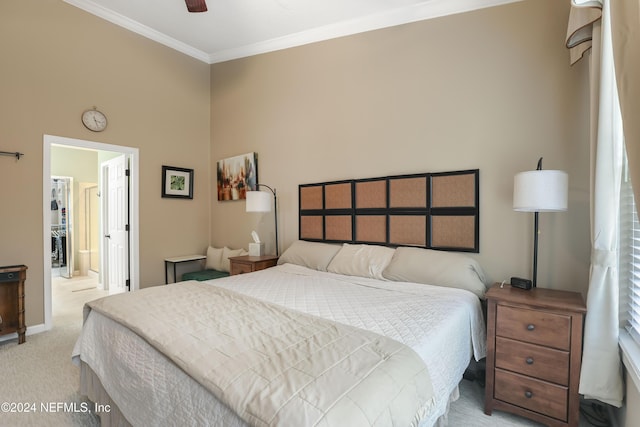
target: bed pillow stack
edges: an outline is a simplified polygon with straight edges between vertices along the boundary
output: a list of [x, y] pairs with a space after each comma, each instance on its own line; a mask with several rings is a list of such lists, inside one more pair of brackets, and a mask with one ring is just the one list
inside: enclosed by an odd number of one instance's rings
[[324, 243], [312, 242], [298, 240], [291, 245], [278, 259], [278, 264], [290, 263], [302, 266], [319, 271], [327, 271], [327, 267], [335, 255], [342, 249], [340, 245]]
[[207, 255], [205, 267], [207, 269], [221, 271], [222, 265], [222, 256], [223, 248], [215, 248], [210, 246], [207, 251]]
[[333, 258], [327, 268], [328, 272], [336, 273], [346, 275], [372, 278], [382, 280], [387, 280], [383, 276], [383, 272], [390, 262], [396, 249], [382, 246], [359, 244], [349, 244], [345, 243], [337, 254]]
[[387, 280], [410, 282], [465, 289], [474, 293], [481, 298], [487, 290], [486, 284], [487, 280], [479, 263], [474, 259], [463, 254], [426, 249], [407, 247], [398, 247], [388, 267], [384, 270], [383, 275]]
[[248, 255], [247, 251], [243, 249], [230, 249], [226, 247], [221, 248], [209, 247], [207, 251], [206, 269], [210, 269], [225, 272], [230, 272], [230, 264], [229, 257]]
[[341, 245], [298, 240], [294, 243], [279, 257], [278, 264], [290, 263], [316, 270], [361, 277], [400, 282], [409, 282], [464, 289], [472, 292], [482, 298], [487, 289], [487, 279], [479, 263], [473, 258], [464, 254], [411, 247], [392, 248], [383, 246], [360, 244], [346, 244]]

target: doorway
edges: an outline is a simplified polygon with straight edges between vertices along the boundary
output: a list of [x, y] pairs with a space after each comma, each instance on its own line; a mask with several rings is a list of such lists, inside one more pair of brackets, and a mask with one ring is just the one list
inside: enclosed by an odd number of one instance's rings
[[72, 176], [57, 176], [53, 175], [51, 179], [51, 253], [52, 275], [69, 279], [74, 276], [75, 228], [73, 195], [74, 181]]
[[[101, 210], [95, 203], [96, 199], [102, 200], [104, 192], [103, 168], [99, 165], [105, 160], [121, 157], [128, 166], [129, 174], [128, 178], [129, 186], [123, 205], [129, 205], [128, 213], [121, 215], [127, 219], [128, 230], [125, 238], [127, 247], [125, 260], [120, 259], [121, 263], [126, 262], [129, 271], [128, 283], [131, 290], [137, 290], [139, 286], [139, 227], [138, 212], [139, 208], [138, 155], [138, 149], [129, 147], [111, 145], [92, 141], [45, 135], [43, 145], [43, 221], [45, 233], [44, 243], [44, 277], [45, 331], [52, 328], [52, 243], [50, 231], [53, 223], [51, 211], [53, 204], [51, 199], [52, 189], [52, 152], [61, 149], [87, 151], [100, 153], [100, 161], [94, 164], [99, 185], [88, 184], [78, 189], [79, 199], [88, 198], [82, 206], [78, 205], [75, 210]], [[109, 283], [107, 273], [110, 261], [102, 256], [109, 248], [105, 237], [108, 233], [100, 229], [96, 232], [95, 221], [87, 217], [84, 224], [77, 224], [75, 234], [78, 247], [84, 246], [84, 250], [72, 266], [72, 271], [96, 270], [101, 284]], [[106, 223], [106, 215], [100, 211], [100, 217], [105, 219]]]

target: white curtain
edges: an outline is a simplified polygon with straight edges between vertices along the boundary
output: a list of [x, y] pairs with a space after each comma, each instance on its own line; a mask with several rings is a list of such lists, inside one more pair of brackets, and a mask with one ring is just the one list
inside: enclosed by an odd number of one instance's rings
[[570, 53], [570, 63], [572, 65], [579, 61], [592, 46], [593, 24], [601, 19], [602, 11], [602, 4], [601, 0], [571, 0], [572, 6], [571, 8], [567, 33], [566, 45]]
[[[630, 173], [636, 201], [640, 201], [640, 122], [638, 118], [640, 111], [640, 2], [636, 0], [614, 0], [611, 4], [612, 35], [615, 69], [621, 110], [623, 122], [624, 138]], [[637, 203], [637, 208], [640, 213], [640, 203]]]
[[[623, 396], [622, 368], [618, 344], [619, 318], [619, 300], [617, 260], [619, 205], [623, 142], [619, 105], [615, 80], [611, 39], [609, 0], [602, 0], [602, 20], [594, 19], [594, 1], [572, 0], [572, 8], [567, 40], [567, 47], [575, 49], [576, 45], [571, 46], [572, 35], [582, 34], [583, 43], [591, 43], [590, 67], [591, 123], [591, 235], [592, 244], [590, 278], [587, 300], [582, 365], [579, 392], [589, 399], [595, 399], [618, 407], [622, 406]], [[576, 31], [576, 15], [585, 17], [582, 22], [587, 29]], [[583, 44], [578, 54], [581, 58], [589, 48]], [[589, 14], [577, 9], [585, 7], [591, 9]], [[590, 32], [592, 37], [584, 36]]]

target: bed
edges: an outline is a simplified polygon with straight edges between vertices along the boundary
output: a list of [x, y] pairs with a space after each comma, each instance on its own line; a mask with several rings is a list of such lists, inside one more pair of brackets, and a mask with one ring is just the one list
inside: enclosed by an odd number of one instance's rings
[[[308, 256], [324, 244], [299, 241], [284, 253], [278, 266], [258, 272], [203, 282], [183, 282], [166, 286], [186, 290], [195, 285], [217, 288], [238, 295], [246, 295], [258, 300], [388, 337], [412, 349], [425, 364], [433, 389], [433, 401], [419, 418], [410, 424], [429, 426], [445, 423], [449, 403], [457, 398], [457, 386], [472, 357], [478, 360], [485, 356], [485, 329], [479, 296], [484, 288], [480, 267], [468, 257], [414, 248], [387, 249], [393, 253], [387, 267], [380, 269], [380, 256], [365, 253], [365, 257], [376, 262], [359, 262], [367, 267], [364, 276], [337, 273], [340, 269], [353, 273], [358, 250], [371, 250], [372, 246], [345, 244], [339, 248], [323, 272], [321, 256]], [[98, 404], [109, 405], [110, 411], [99, 414], [104, 425], [220, 425], [229, 426], [264, 425], [240, 417], [199, 382], [161, 352], [149, 341], [122, 324], [95, 309], [87, 310], [83, 331], [74, 349], [73, 361], [81, 366], [81, 392]], [[441, 286], [387, 279], [397, 274], [412, 274], [405, 264], [418, 261], [444, 266], [428, 273], [445, 284]], [[171, 336], [188, 335], [197, 319], [181, 316], [186, 319], [184, 324], [176, 324]], [[446, 285], [449, 278], [453, 284], [461, 280], [473, 283], [471, 288], [463, 289]], [[159, 305], [158, 316], [164, 317], [169, 310]], [[271, 425], [292, 425], [283, 418]], [[424, 268], [417, 268], [412, 273], [424, 274]], [[148, 298], [142, 290], [136, 293]]]
[[203, 282], [189, 281], [108, 297], [86, 304], [83, 329], [74, 348], [71, 360], [81, 367], [80, 392], [98, 404], [102, 425], [284, 426], [297, 425], [445, 426], [449, 404], [458, 398], [458, 385], [469, 363], [485, 356], [486, 334], [481, 302], [488, 283], [477, 260], [459, 251], [478, 252], [478, 171], [466, 171], [300, 185], [300, 238], [280, 256], [277, 266], [261, 271]]

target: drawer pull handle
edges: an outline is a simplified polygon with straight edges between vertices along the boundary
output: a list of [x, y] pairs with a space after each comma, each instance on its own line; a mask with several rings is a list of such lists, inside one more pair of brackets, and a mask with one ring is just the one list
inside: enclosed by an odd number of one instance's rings
[[532, 365], [534, 363], [534, 359], [530, 357], [528, 357], [527, 359], [526, 357], [526, 362], [528, 365]]
[[529, 331], [533, 331], [535, 329], [535, 325], [531, 324], [527, 325], [527, 330]]
[[533, 393], [531, 391], [527, 391], [524, 393], [525, 397], [529, 399], [533, 397]]

